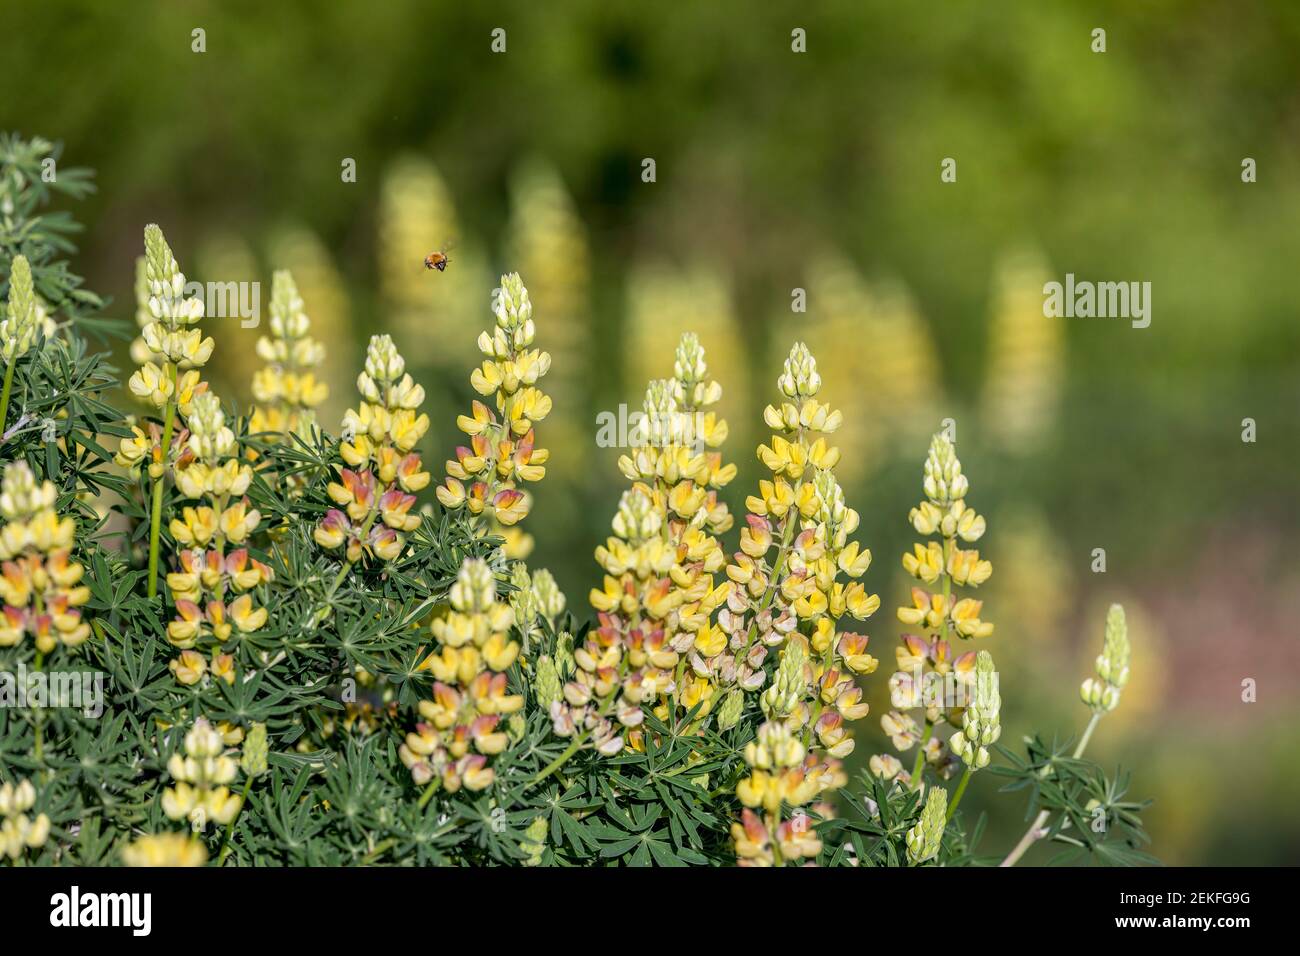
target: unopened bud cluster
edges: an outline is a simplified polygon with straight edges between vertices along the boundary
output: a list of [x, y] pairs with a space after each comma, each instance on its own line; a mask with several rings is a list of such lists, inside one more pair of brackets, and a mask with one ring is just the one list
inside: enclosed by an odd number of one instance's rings
[[1112, 604], [1109, 610], [1106, 621], [1103, 651], [1097, 658], [1095, 664], [1096, 677], [1086, 679], [1081, 686], [1081, 697], [1084, 703], [1099, 713], [1112, 711], [1118, 706], [1122, 690], [1129, 678], [1130, 645], [1125, 614], [1121, 604]]
[[26, 257], [19, 255], [14, 257], [11, 268], [8, 300], [3, 317], [0, 321], [0, 356], [7, 366], [22, 357], [32, 348], [43, 325], [35, 292], [31, 268]]
[[539, 637], [543, 619], [553, 627], [566, 605], [566, 597], [560, 590], [551, 572], [543, 568], [531, 572], [522, 561], [515, 564], [511, 574], [511, 583], [515, 589], [509, 596], [509, 603], [515, 618], [515, 624], [523, 641], [522, 654], [525, 658], [530, 658], [532, 643]]
[[905, 839], [909, 865], [915, 866], [920, 865], [934, 858], [940, 851], [944, 831], [946, 827], [947, 792], [943, 787], [936, 786], [929, 789], [919, 820], [907, 833]]
[[961, 729], [950, 737], [949, 746], [953, 752], [969, 768], [976, 770], [987, 767], [991, 759], [988, 748], [998, 740], [1001, 734], [1000, 713], [1000, 695], [998, 687], [998, 678], [991, 655], [986, 651], [980, 651], [977, 659], [973, 690], [973, 701], [962, 710]]

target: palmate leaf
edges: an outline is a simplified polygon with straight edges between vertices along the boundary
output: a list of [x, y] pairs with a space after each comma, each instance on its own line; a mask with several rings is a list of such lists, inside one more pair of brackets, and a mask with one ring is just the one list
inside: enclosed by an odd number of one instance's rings
[[817, 830], [823, 841], [822, 863], [829, 865], [897, 866], [906, 864], [906, 833], [918, 820], [921, 804], [920, 795], [889, 781], [884, 781], [865, 771], [845, 796], [848, 812], [843, 816], [818, 823]]
[[1037, 737], [1025, 740], [1026, 754], [1023, 758], [1001, 746], [997, 748], [1008, 764], [991, 768], [1007, 780], [1003, 791], [1029, 790], [1031, 797], [1025, 813], [1028, 820], [1043, 810], [1049, 811], [1049, 823], [1043, 840], [1067, 848], [1051, 860], [1059, 865], [1084, 861], [1106, 865], [1153, 865], [1159, 862], [1139, 848], [1150, 842], [1139, 816], [1151, 801], [1125, 801], [1130, 776], [1121, 767], [1111, 779], [1101, 766], [1090, 760], [1068, 755], [1072, 741], [1055, 741], [1049, 748]]

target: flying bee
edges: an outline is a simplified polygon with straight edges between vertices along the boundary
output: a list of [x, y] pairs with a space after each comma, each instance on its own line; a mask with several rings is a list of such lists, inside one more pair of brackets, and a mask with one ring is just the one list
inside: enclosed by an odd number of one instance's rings
[[424, 258], [424, 265], [426, 269], [436, 269], [441, 272], [444, 271], [451, 260], [444, 251], [436, 251], [431, 253]]

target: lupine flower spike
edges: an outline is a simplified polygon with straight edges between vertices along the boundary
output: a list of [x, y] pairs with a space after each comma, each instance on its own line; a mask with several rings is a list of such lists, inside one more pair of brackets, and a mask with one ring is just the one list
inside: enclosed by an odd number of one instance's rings
[[273, 274], [269, 326], [270, 335], [261, 337], [256, 344], [257, 355], [268, 364], [254, 375], [252, 385], [253, 398], [257, 403], [249, 423], [249, 431], [254, 434], [268, 432], [286, 436], [294, 434], [306, 437], [315, 421], [315, 410], [328, 396], [328, 387], [316, 378], [315, 369], [324, 361], [324, 347], [309, 334], [310, 322], [291, 274], [286, 270], [278, 270]]
[[228, 785], [235, 780], [239, 769], [238, 759], [225, 753], [225, 743], [220, 732], [204, 718], [199, 717], [184, 738], [184, 754], [174, 753], [166, 766], [175, 786], [163, 790], [162, 803], [164, 814], [171, 820], [186, 820], [195, 831], [201, 832], [210, 824], [224, 826], [236, 817], [242, 804], [242, 797], [231, 792]]
[[44, 656], [60, 645], [71, 648], [81, 645], [90, 634], [89, 624], [83, 620], [80, 609], [90, 598], [90, 590], [81, 583], [84, 568], [71, 558], [77, 527], [73, 517], [60, 518], [55, 508], [56, 488], [50, 481], [37, 482], [25, 460], [6, 464], [0, 494], [0, 515], [6, 522], [0, 529], [0, 601], [0, 647], [14, 647], [30, 634], [38, 653]]
[[328, 511], [314, 532], [315, 541], [326, 550], [341, 551], [344, 561], [330, 593], [353, 566], [364, 559], [388, 562], [400, 556], [406, 543], [404, 535], [419, 526], [420, 518], [413, 510], [416, 493], [428, 485], [430, 478], [415, 447], [430, 426], [428, 416], [419, 411], [426, 393], [405, 370], [405, 361], [388, 335], [376, 335], [370, 340], [364, 368], [356, 381], [362, 400], [345, 414], [340, 452], [346, 467], [341, 467], [339, 481], [329, 485], [329, 495], [339, 507]]
[[959, 546], [977, 541], [985, 533], [985, 520], [964, 502], [970, 486], [949, 438], [939, 433], [932, 440], [923, 473], [924, 499], [908, 516], [918, 534], [940, 538], [917, 544], [902, 559], [904, 570], [918, 582], [911, 590], [911, 604], [897, 609], [898, 620], [924, 633], [905, 633], [896, 652], [896, 670], [890, 680], [892, 710], [882, 718], [882, 728], [902, 753], [919, 746], [911, 774], [905, 773], [897, 759], [882, 755], [870, 761], [874, 774], [919, 788], [924, 767], [929, 764], [943, 778], [951, 776], [963, 763], [933, 731], [944, 720], [956, 727], [961, 726], [963, 710], [958, 699], [969, 693], [976, 676], [977, 654], [973, 650], [954, 656], [950, 638], [965, 640], [987, 637], [993, 632], [993, 624], [981, 619], [982, 601], [954, 594], [954, 587], [977, 587], [989, 579], [993, 567], [976, 552]]
[[[175, 678], [184, 685], [196, 684], [209, 672], [214, 679], [235, 682], [234, 657], [224, 647], [240, 635], [255, 632], [265, 624], [269, 612], [256, 601], [258, 589], [273, 579], [272, 569], [249, 554], [248, 541], [262, 518], [244, 495], [252, 479], [252, 468], [239, 457], [237, 442], [216, 396], [206, 391], [194, 397], [187, 421], [187, 436], [175, 470], [177, 488], [189, 502], [169, 526], [178, 548], [177, 569], [166, 577], [177, 615], [167, 626], [167, 639], [183, 652], [169, 664]], [[199, 652], [205, 645], [211, 650], [210, 661]]]
[[[760, 482], [760, 494], [748, 498], [748, 527], [742, 531], [741, 548], [728, 572], [737, 587], [720, 617], [736, 657], [735, 675], [741, 688], [754, 689], [763, 686], [762, 660], [768, 646], [782, 646], [776, 672], [759, 700], [766, 721], [744, 755], [752, 771], [736, 788], [746, 813], [732, 829], [738, 855], [750, 864], [794, 862], [815, 856], [821, 850], [804, 807], [847, 781], [840, 761], [855, 749], [846, 723], [864, 717], [868, 710], [854, 677], [873, 672], [878, 664], [866, 651], [868, 636], [838, 629], [842, 618], [866, 619], [880, 606], [857, 580], [869, 567], [871, 553], [848, 539], [860, 523], [858, 513], [847, 506], [832, 470], [840, 456], [824, 437], [839, 426], [842, 416], [816, 399], [821, 384], [813, 356], [802, 343], [792, 349], [778, 384], [786, 402], [766, 409], [765, 420], [778, 434], [759, 449], [759, 458], [773, 473], [773, 480]], [[831, 813], [828, 803], [813, 807], [822, 818]], [[792, 807], [795, 814], [786, 820], [782, 814]]]
[[577, 737], [605, 755], [619, 754], [629, 742], [638, 746], [644, 715], [642, 703], [652, 703], [672, 687], [672, 672], [680, 657], [668, 644], [663, 626], [672, 598], [668, 573], [675, 558], [661, 530], [663, 521], [648, 486], [638, 483], [624, 493], [612, 524], [614, 533], [596, 553], [597, 559], [608, 571], [612, 567], [619, 575], [602, 590], [592, 589], [591, 602], [598, 609], [599, 626], [590, 631], [584, 644], [573, 651], [574, 672], [563, 688], [563, 700], [550, 704], [554, 732], [561, 737]]
[[13, 381], [14, 372], [18, 362], [32, 347], [41, 328], [37, 312], [38, 308], [30, 266], [26, 257], [19, 255], [14, 257], [11, 268], [9, 291], [9, 298], [0, 323], [0, 355], [5, 365], [3, 391], [0, 395], [0, 431], [4, 430]]
[[151, 424], [146, 428], [133, 425], [133, 436], [122, 441], [117, 461], [135, 471], [147, 462], [153, 485], [150, 522], [148, 596], [156, 595], [163, 484], [171, 459], [176, 410], [185, 415], [194, 396], [203, 390], [198, 371], [213, 353], [214, 339], [204, 338], [197, 326], [205, 311], [202, 298], [185, 296], [186, 280], [158, 225], [151, 224], [145, 228], [145, 254], [144, 282], [137, 282], [137, 299], [147, 303], [148, 317], [141, 328], [141, 347], [132, 349], [134, 357], [145, 359], [127, 383], [131, 393], [161, 413], [161, 428]]
[[[711, 408], [721, 398], [721, 385], [709, 379], [704, 352], [695, 334], [686, 334], [676, 350], [674, 378], [652, 382], [646, 394], [643, 417], [634, 431], [632, 451], [619, 459], [620, 470], [648, 494], [658, 518], [657, 530], [672, 560], [663, 577], [652, 576], [636, 586], [641, 602], [642, 628], [658, 646], [659, 642], [677, 657], [654, 711], [664, 721], [678, 708], [683, 718], [694, 709], [699, 720], [710, 714], [719, 701], [717, 671], [727, 641], [722, 631], [710, 620], [732, 587], [727, 579], [716, 583], [713, 575], [724, 568], [725, 556], [717, 536], [731, 528], [734, 520], [718, 493], [736, 474], [735, 464], [723, 464], [720, 448], [727, 435], [727, 425]], [[617, 546], [597, 550], [597, 558], [605, 571], [604, 588], [592, 592], [592, 603], [599, 613], [602, 627], [618, 629], [626, 614], [618, 610], [612, 600], [630, 582]], [[625, 628], [624, 639], [638, 640]]]
[[423, 718], [398, 751], [416, 784], [438, 784], [449, 793], [464, 788], [475, 792], [490, 786], [495, 776], [488, 759], [505, 749], [510, 738], [499, 726], [502, 719], [522, 709], [524, 697], [507, 693], [507, 670], [519, 654], [519, 644], [508, 636], [515, 619], [511, 607], [497, 599], [495, 577], [484, 559], [466, 559], [450, 592], [451, 611], [431, 624], [439, 649], [423, 661], [419, 669], [429, 671], [434, 677], [433, 699], [419, 702], [419, 712]]
[[492, 333], [482, 332], [477, 343], [485, 359], [469, 378], [478, 395], [495, 397], [495, 411], [479, 400], [473, 402], [471, 416], [458, 416], [457, 425], [469, 438], [469, 445], [456, 448], [455, 459], [446, 461], [447, 478], [437, 490], [438, 500], [449, 510], [465, 509], [474, 517], [486, 514], [504, 530], [506, 558], [524, 558], [531, 549], [531, 540], [515, 527], [528, 513], [531, 501], [519, 485], [543, 479], [549, 451], [537, 447], [534, 426], [550, 413], [552, 401], [536, 384], [550, 369], [551, 359], [548, 353], [532, 347], [535, 339], [531, 301], [518, 273], [501, 276], [501, 285], [494, 293], [492, 307], [496, 320]]

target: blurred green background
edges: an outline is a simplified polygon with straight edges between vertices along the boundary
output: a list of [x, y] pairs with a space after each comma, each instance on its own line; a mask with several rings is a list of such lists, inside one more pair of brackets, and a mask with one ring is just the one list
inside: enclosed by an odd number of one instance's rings
[[[431, 395], [427, 460], [440, 463], [459, 438], [453, 426], [497, 274], [518, 269], [532, 292], [541, 345], [553, 352], [555, 411], [539, 431], [554, 464], [535, 496], [533, 565], [552, 567], [578, 612], [599, 575], [591, 556], [623, 487], [615, 450], [595, 447], [596, 414], [639, 405], [647, 377], [669, 375], [676, 336], [697, 329], [721, 383], [739, 476], [726, 495], [737, 514], [761, 472], [753, 451], [782, 357], [798, 336], [818, 355], [828, 397], [845, 411], [843, 481], [876, 561], [866, 580], [884, 603], [868, 629], [882, 670], [866, 683], [874, 714], [863, 722], [856, 761], [887, 746], [878, 729], [906, 586], [899, 566], [929, 433], [953, 417], [974, 506], [989, 517], [981, 551], [995, 563], [983, 610], [1003, 677], [1005, 744], [1028, 732], [1076, 734], [1087, 716], [1075, 693], [1100, 646], [1105, 605], [1125, 601], [1134, 639], [1134, 677], [1117, 714], [1104, 720], [1089, 753], [1135, 770], [1134, 794], [1157, 800], [1148, 817], [1156, 854], [1171, 864], [1280, 864], [1300, 861], [1300, 821], [1284, 809], [1300, 799], [1300, 563], [1295, 560], [1300, 273], [1300, 5], [1226, 0], [757, 3], [239, 2], [99, 3], [6, 3], [0, 15], [1, 127], [64, 141], [64, 162], [98, 169], [99, 193], [75, 211], [88, 225], [75, 266], [128, 317], [143, 224], [160, 222], [190, 279], [262, 281], [265, 310], [272, 267], [291, 267], [329, 356], [330, 426], [347, 403], [367, 335], [390, 330]], [[1070, 271], [1081, 279], [1152, 282], [1152, 326], [1140, 331], [1122, 319], [1044, 319], [1041, 285]], [[204, 324], [219, 342], [213, 377], [220, 394], [246, 408], [257, 332], [230, 319]], [[1020, 796], [992, 800], [996, 778], [978, 775], [965, 803], [993, 814], [984, 850], [1002, 855], [1022, 829]], [[447, 273], [425, 273], [421, 257], [452, 242]], [[1258, 703], [1241, 702], [1242, 679], [1258, 680]], [[957, 182], [939, 181], [944, 157], [957, 159]], [[792, 289], [807, 290], [808, 313], [791, 312]], [[1241, 182], [1243, 158], [1257, 161], [1258, 183]], [[807, 53], [791, 52], [793, 28], [807, 30]], [[491, 53], [491, 30], [506, 29], [506, 53]], [[1093, 548], [1106, 549], [1106, 573], [1092, 573]], [[343, 159], [356, 160], [357, 182], [341, 182]], [[191, 52], [193, 29], [206, 30], [206, 53]], [[1241, 441], [1245, 417], [1257, 421], [1258, 441]], [[657, 182], [640, 179], [645, 157], [656, 159]], [[1107, 30], [1105, 54], [1090, 50], [1096, 27]]]

